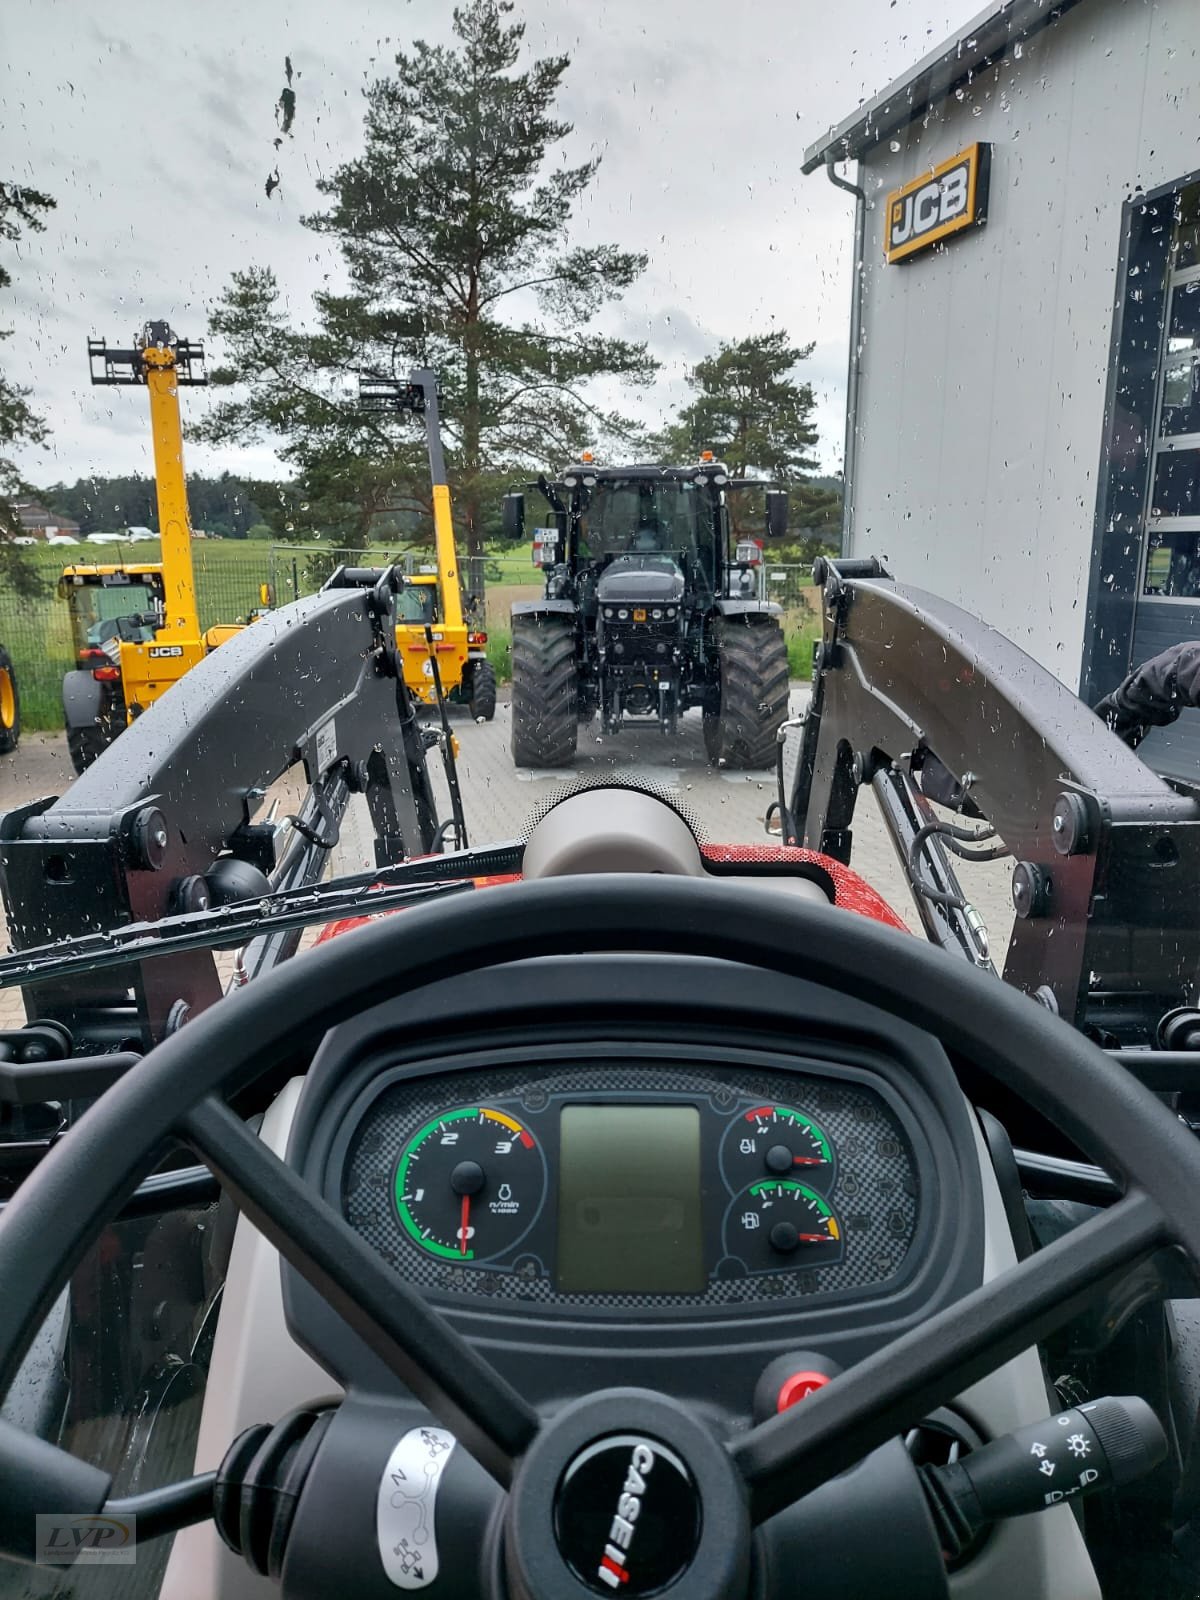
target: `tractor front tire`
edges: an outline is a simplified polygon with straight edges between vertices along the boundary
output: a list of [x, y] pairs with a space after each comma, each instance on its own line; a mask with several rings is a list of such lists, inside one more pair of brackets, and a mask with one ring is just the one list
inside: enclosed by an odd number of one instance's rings
[[21, 727], [20, 699], [16, 675], [11, 658], [6, 650], [0, 647], [0, 755], [15, 751], [19, 743]]
[[471, 664], [468, 691], [468, 702], [470, 714], [475, 721], [492, 721], [495, 715], [497, 695], [495, 670], [488, 660], [477, 660]]
[[512, 636], [512, 755], [516, 767], [550, 768], [570, 766], [576, 752], [578, 694], [575, 628], [572, 620], [556, 616], [514, 618]]
[[752, 620], [722, 619], [716, 623], [716, 640], [719, 665], [719, 703], [715, 712], [705, 711], [703, 726], [707, 753], [712, 763], [739, 770], [760, 770], [775, 765], [778, 733], [787, 716], [789, 681], [787, 648], [781, 628], [772, 617]]

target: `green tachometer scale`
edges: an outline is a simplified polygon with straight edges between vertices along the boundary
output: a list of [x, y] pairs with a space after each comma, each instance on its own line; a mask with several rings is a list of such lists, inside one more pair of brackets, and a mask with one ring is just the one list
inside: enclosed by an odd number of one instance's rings
[[425, 1124], [406, 1143], [397, 1162], [393, 1191], [399, 1220], [412, 1241], [428, 1254], [461, 1263], [491, 1260], [511, 1252], [532, 1226], [545, 1200], [546, 1168], [540, 1145], [527, 1128], [508, 1113], [492, 1107], [472, 1106], [448, 1110]]

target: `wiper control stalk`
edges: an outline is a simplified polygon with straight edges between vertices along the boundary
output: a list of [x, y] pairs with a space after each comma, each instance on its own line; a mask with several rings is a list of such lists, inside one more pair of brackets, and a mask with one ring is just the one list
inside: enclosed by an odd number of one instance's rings
[[946, 1556], [954, 1558], [989, 1524], [1000, 1519], [1030, 1514], [1101, 1490], [1119, 1488], [1147, 1474], [1167, 1456], [1167, 1439], [1160, 1421], [1145, 1400], [1136, 1396], [1101, 1398], [1026, 1426], [946, 1465], [923, 1467], [921, 1477]]

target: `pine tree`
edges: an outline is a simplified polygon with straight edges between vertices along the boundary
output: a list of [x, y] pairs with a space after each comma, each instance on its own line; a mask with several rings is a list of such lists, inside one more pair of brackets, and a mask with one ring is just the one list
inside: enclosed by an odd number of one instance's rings
[[[7, 453], [11, 446], [22, 443], [42, 443], [46, 436], [45, 424], [28, 403], [29, 390], [17, 385], [0, 373], [0, 579], [18, 592], [35, 593], [42, 585], [14, 542], [21, 530], [13, 502], [25, 486], [15, 463]], [[55, 200], [32, 188], [0, 180], [0, 240], [17, 241], [22, 231], [41, 231], [44, 226], [41, 214], [55, 207]], [[11, 274], [0, 264], [0, 290], [11, 285]], [[9, 337], [11, 330], [0, 328], [0, 340]]]
[[570, 58], [542, 57], [519, 70], [524, 31], [507, 0], [473, 0], [454, 12], [452, 47], [416, 42], [368, 92], [363, 153], [321, 183], [329, 207], [304, 222], [337, 242], [350, 276], [348, 292], [316, 296], [314, 332], [288, 327], [272, 273], [259, 269], [236, 275], [212, 319], [231, 356], [215, 377], [245, 382], [247, 393], [216, 408], [203, 429], [211, 440], [275, 435], [306, 486], [342, 478], [343, 500], [356, 497], [365, 524], [393, 499], [429, 498], [418, 431], [409, 425], [353, 412], [353, 376], [364, 369], [402, 378], [414, 364], [439, 371], [456, 513], [468, 554], [477, 554], [491, 525], [501, 483], [514, 472], [546, 469], [587, 445], [634, 435], [629, 421], [600, 407], [588, 393], [593, 379], [613, 377], [646, 383], [657, 367], [643, 345], [603, 335], [593, 326], [598, 312], [637, 280], [647, 258], [603, 244], [571, 246], [568, 229], [598, 169], [598, 157], [575, 167], [551, 165], [551, 156], [572, 129], [553, 113]]
[[815, 402], [811, 385], [796, 378], [796, 368], [811, 355], [813, 345], [793, 346], [784, 330], [722, 343], [715, 354], [700, 361], [687, 376], [696, 396], [659, 438], [660, 453], [691, 460], [703, 449], [712, 449], [736, 478], [761, 477], [791, 486], [791, 524], [815, 531], [831, 530], [840, 519], [841, 495], [809, 481], [818, 462], [812, 452], [819, 438], [813, 416]]

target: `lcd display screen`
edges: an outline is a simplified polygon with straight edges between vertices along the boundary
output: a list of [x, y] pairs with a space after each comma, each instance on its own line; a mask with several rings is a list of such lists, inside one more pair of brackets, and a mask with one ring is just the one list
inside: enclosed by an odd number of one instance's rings
[[557, 1290], [562, 1293], [700, 1293], [705, 1288], [700, 1175], [700, 1116], [695, 1106], [569, 1104], [562, 1110], [558, 1206]]

